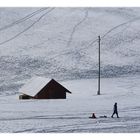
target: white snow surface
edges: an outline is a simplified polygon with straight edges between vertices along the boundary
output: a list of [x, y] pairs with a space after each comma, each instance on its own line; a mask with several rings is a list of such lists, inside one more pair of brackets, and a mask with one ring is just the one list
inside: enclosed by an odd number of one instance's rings
[[[53, 100], [18, 100], [18, 95], [14, 95], [2, 97], [0, 99], [1, 106], [0, 107], [0, 132], [26, 133], [50, 133], [54, 132], [59, 133], [78, 133], [86, 132], [89, 133], [96, 133], [100, 132], [113, 133], [118, 133], [133, 132], [140, 133], [140, 101], [139, 103], [140, 95], [139, 93], [140, 89], [139, 82], [140, 84], [140, 76], [130, 76], [132, 77], [112, 78], [105, 78], [101, 80], [101, 94], [99, 97], [97, 94], [97, 79], [88, 79], [72, 80], [63, 82], [63, 85], [67, 86], [74, 94], [67, 94], [67, 99]], [[116, 101], [118, 104], [118, 111], [120, 118], [115, 118], [117, 117], [111, 118], [113, 111], [113, 106]], [[89, 119], [93, 112], [96, 114], [97, 119]], [[99, 118], [99, 116], [102, 116], [105, 115], [109, 118]]]
[[27, 95], [34, 96], [44, 87], [45, 87], [45, 86], [51, 79], [46, 78], [42, 77], [32, 77], [20, 90], [19, 88], [19, 93], [22, 93]]
[[[51, 7], [34, 15], [30, 14], [41, 8], [0, 8], [0, 93], [0, 132], [38, 132], [42, 133], [55, 132], [140, 132], [140, 85], [140, 12], [140, 8], [85, 8], [59, 8], [55, 7], [52, 11], [45, 15], [44, 15]], [[30, 78], [35, 76], [46, 77], [50, 79], [54, 78], [59, 81], [70, 90], [74, 94], [68, 94], [66, 100], [28, 100], [24, 101], [18, 100], [19, 90]], [[101, 35], [101, 96], [97, 96], [98, 59], [98, 35]], [[110, 117], [112, 114], [113, 104], [117, 101], [120, 119]], [[98, 118], [93, 120], [88, 118], [94, 112]], [[32, 94], [35, 88], [26, 87], [26, 91], [30, 89]], [[107, 115], [109, 118], [99, 118], [102, 115]], [[41, 87], [46, 81], [44, 82], [40, 82]]]
[[[12, 86], [12, 83], [19, 80], [28, 79], [35, 75], [63, 80], [74, 79], [93, 78], [97, 77], [98, 71], [98, 35], [101, 35], [101, 62], [102, 70], [101, 72], [103, 77], [118, 77], [124, 75], [132, 75], [140, 73], [140, 51], [139, 47], [140, 41], [140, 8], [59, 8], [55, 8], [49, 13], [43, 17], [30, 28], [29, 27], [36, 21], [47, 11], [52, 8], [50, 8], [30, 18], [12, 26], [10, 26], [11, 24], [33, 12], [40, 9], [39, 7], [37, 8], [0, 8], [0, 16], [1, 20], [0, 25], [0, 43], [10, 39], [8, 42], [0, 45], [0, 65], [1, 69], [0, 77], [3, 82], [2, 85], [7, 85], [8, 80]], [[4, 26], [9, 26], [9, 28], [2, 30]], [[22, 33], [25, 29], [29, 29], [24, 32]], [[7, 90], [8, 88], [4, 86]]]

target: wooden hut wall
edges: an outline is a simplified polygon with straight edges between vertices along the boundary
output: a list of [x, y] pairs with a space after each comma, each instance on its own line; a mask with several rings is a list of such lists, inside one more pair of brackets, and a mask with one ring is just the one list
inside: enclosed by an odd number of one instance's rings
[[58, 84], [54, 81], [52, 81], [46, 85], [35, 97], [35, 98], [40, 99], [66, 99], [66, 91]]

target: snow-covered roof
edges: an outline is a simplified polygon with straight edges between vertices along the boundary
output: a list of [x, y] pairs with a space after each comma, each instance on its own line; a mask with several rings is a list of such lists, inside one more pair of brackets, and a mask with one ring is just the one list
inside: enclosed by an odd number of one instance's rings
[[26, 94], [32, 96], [34, 96], [47, 84], [51, 79], [46, 78], [42, 77], [33, 77], [18, 91], [21, 93]]

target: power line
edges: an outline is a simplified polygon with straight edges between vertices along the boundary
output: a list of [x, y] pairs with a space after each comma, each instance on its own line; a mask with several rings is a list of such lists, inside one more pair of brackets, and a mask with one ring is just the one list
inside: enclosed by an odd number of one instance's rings
[[26, 16], [16, 21], [14, 21], [14, 22], [10, 24], [0, 28], [0, 32], [1, 31], [5, 30], [13, 26], [25, 21], [38, 14], [43, 11], [47, 9], [48, 8], [42, 8], [38, 10], [37, 10], [34, 12], [30, 14], [29, 14]]
[[51, 11], [55, 9], [53, 8], [50, 9], [50, 10], [46, 12], [41, 16], [33, 23], [21, 32], [12, 37], [11, 38], [0, 43], [0, 45], [2, 45], [16, 38], [28, 30], [38, 22], [47, 14], [51, 12]]
[[[115, 30], [120, 27], [129, 23], [136, 22], [134, 21], [140, 20], [140, 17], [135, 18], [133, 19], [118, 25], [114, 27], [109, 30], [102, 36], [101, 35], [101, 39], [102, 39], [114, 30]], [[99, 40], [97, 39], [94, 40], [88, 45], [87, 46], [80, 49], [78, 50], [80, 51], [86, 49], [90, 47]]]
[[[15, 26], [13, 25], [18, 24], [26, 20], [39, 13], [42, 12], [42, 11], [48, 9], [46, 8], [42, 8], [28, 15], [23, 18], [16, 21], [11, 24], [4, 27], [0, 28], [0, 31], [5, 29], [2, 28], [9, 28], [11, 26]], [[7, 40], [0, 43], [0, 45], [2, 45], [14, 39], [29, 29], [35, 24], [44, 16], [48, 13], [52, 11], [54, 8], [50, 10], [44, 14], [36, 21], [28, 27], [21, 32], [19, 33], [13, 37]], [[138, 18], [133, 19], [118, 25], [112, 28], [108, 31], [101, 37], [102, 39], [106, 36], [111, 32], [116, 29], [126, 24], [133, 22], [137, 20], [140, 20], [140, 17], [136, 17]], [[90, 47], [95, 43], [97, 43], [98, 39], [94, 39], [96, 40], [91, 41], [91, 43], [90, 43], [84, 47], [77, 50], [76, 51], [79, 51], [86, 49]], [[51, 58], [52, 59], [62, 55], [74, 53], [75, 51], [76, 50], [72, 50], [74, 51], [65, 52], [57, 55]]]
[[101, 37], [102, 39], [109, 34], [109, 33], [118, 28], [129, 23], [136, 22], [134, 21], [140, 20], [140, 17], [135, 18], [133, 19], [118, 25], [112, 28], [108, 31]]
[[[135, 18], [126, 22], [120, 24], [112, 28], [105, 33], [101, 38], [102, 39], [114, 30], [115, 30], [120, 27], [129, 23], [136, 22], [134, 21], [140, 20], [140, 17], [136, 17], [138, 18]], [[76, 51], [80, 51], [88, 48], [92, 46], [93, 44], [98, 42], [98, 39], [94, 39], [96, 40], [91, 41], [91, 43], [90, 43], [84, 47], [81, 48], [76, 50]], [[75, 52], [75, 50], [71, 51], [70, 51], [59, 54], [51, 58], [52, 59], [56, 58], [62, 55], [70, 54]]]

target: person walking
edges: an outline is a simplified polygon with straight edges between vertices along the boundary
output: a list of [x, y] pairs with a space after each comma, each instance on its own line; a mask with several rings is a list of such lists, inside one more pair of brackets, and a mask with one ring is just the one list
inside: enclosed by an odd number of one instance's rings
[[111, 117], [113, 118], [114, 114], [118, 115], [117, 116], [117, 118], [119, 118], [118, 113], [117, 107], [117, 103], [114, 104], [113, 113]]

